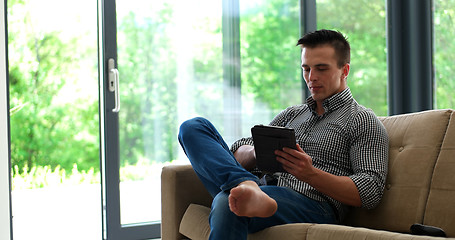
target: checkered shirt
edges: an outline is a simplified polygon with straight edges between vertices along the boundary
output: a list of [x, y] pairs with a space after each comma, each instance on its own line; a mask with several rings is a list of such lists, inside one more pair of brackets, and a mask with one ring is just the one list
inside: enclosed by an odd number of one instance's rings
[[[358, 189], [363, 207], [369, 209], [374, 208], [381, 200], [385, 184], [388, 166], [388, 138], [385, 128], [372, 111], [358, 104], [353, 98], [349, 88], [323, 101], [325, 112], [321, 117], [315, 112], [316, 102], [310, 97], [305, 104], [290, 107], [282, 111], [271, 121], [270, 125], [295, 128], [297, 142], [308, 155], [312, 157], [313, 165], [319, 169], [335, 175], [350, 177]], [[288, 187], [310, 198], [320, 201], [326, 201], [332, 205], [337, 213], [340, 220], [346, 215], [349, 207], [336, 200], [321, 193], [305, 182], [299, 180], [289, 173], [276, 173], [278, 180], [277, 186]], [[234, 152], [242, 145], [254, 145], [252, 138], [248, 136], [233, 143], [230, 151]]]

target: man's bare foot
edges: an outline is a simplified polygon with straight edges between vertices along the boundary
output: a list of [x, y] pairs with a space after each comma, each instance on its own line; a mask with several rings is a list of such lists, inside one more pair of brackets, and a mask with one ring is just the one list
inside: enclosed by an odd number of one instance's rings
[[275, 200], [271, 198], [259, 188], [259, 186], [253, 181], [244, 181], [230, 191], [229, 200], [229, 206], [232, 212], [238, 216], [253, 217], [270, 217], [276, 212], [277, 208], [277, 204]]

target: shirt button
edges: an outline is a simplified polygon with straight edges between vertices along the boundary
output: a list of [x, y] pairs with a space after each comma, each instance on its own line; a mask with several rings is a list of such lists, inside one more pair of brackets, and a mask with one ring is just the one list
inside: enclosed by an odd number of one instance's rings
[[401, 147], [398, 149], [400, 153], [401, 152], [404, 150], [404, 147]]
[[389, 190], [391, 189], [392, 185], [390, 183], [386, 185], [386, 189]]

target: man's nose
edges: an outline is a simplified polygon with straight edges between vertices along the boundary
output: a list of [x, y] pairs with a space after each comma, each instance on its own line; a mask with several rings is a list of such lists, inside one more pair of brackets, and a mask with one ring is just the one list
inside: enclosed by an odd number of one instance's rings
[[315, 71], [314, 70], [310, 70], [308, 74], [308, 81], [313, 81], [317, 80], [317, 75]]

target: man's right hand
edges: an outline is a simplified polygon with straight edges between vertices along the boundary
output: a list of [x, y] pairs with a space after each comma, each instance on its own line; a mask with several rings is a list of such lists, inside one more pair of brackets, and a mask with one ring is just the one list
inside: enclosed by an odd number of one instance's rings
[[255, 154], [254, 147], [250, 145], [242, 145], [234, 152], [234, 156], [239, 163], [247, 170], [252, 170], [256, 165], [256, 158]]

